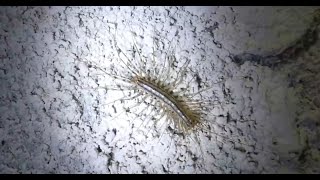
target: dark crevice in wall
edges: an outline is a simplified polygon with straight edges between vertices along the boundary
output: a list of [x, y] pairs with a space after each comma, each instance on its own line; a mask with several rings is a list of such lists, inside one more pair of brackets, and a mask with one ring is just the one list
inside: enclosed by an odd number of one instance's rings
[[240, 54], [231, 56], [234, 63], [241, 65], [245, 63], [247, 61], [252, 62], [258, 64], [262, 66], [266, 66], [272, 68], [274, 68], [284, 64], [286, 64], [300, 56], [305, 52], [307, 52], [318, 40], [318, 27], [320, 23], [320, 9], [318, 9], [314, 12], [314, 16], [312, 22], [309, 27], [302, 36], [298, 39], [290, 46], [286, 48], [279, 53], [274, 55], [267, 56], [257, 55], [258, 54], [244, 53]]

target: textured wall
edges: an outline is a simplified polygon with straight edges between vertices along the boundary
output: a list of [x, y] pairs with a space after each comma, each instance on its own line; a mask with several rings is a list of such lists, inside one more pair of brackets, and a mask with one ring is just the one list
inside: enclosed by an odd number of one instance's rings
[[[319, 124], [320, 114], [319, 49], [320, 45], [317, 40], [318, 14], [313, 13], [316, 7], [109, 7], [0, 7], [0, 16], [0, 169], [0, 173], [270, 173], [274, 172], [279, 173], [319, 173]], [[145, 36], [137, 40], [137, 44], [147, 53], [153, 46], [150, 37], [165, 37], [159, 40], [167, 47], [171, 38], [175, 37], [177, 57], [187, 57], [191, 59], [191, 68], [213, 87], [210, 95], [217, 104], [210, 112], [208, 119], [212, 132], [196, 132], [197, 142], [189, 138], [183, 139], [179, 136], [164, 135], [160, 140], [149, 135], [157, 132], [153, 130], [147, 134], [130, 131], [130, 120], [137, 118], [132, 114], [125, 114], [116, 120], [110, 117], [115, 108], [119, 110], [120, 105], [115, 105], [114, 109], [107, 108], [103, 105], [114, 95], [109, 91], [97, 89], [112, 81], [111, 77], [97, 68], [89, 67], [81, 61], [92, 62], [102, 68], [116, 62], [115, 50], [111, 49], [114, 32], [119, 43], [125, 51], [133, 47], [127, 32], [131, 29], [138, 35]], [[118, 68], [119, 73], [127, 73], [124, 68]]]

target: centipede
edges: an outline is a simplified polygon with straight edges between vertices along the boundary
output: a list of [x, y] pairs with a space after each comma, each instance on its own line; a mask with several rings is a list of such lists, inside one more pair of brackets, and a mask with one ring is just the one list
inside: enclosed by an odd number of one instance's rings
[[[187, 56], [190, 51], [179, 48], [179, 44], [178, 37], [174, 35], [171, 37], [163, 37], [155, 29], [151, 35], [145, 34], [138, 35], [137, 31], [132, 30], [132, 25], [127, 25], [125, 30], [120, 31], [128, 34], [119, 35], [116, 23], [114, 25], [114, 31], [110, 35], [109, 47], [108, 51], [110, 57], [103, 57], [98, 61], [85, 58], [77, 58], [78, 62], [86, 65], [89, 70], [89, 76], [106, 77], [104, 81], [98, 80], [96, 87], [88, 87], [94, 90], [101, 90], [109, 96], [106, 102], [100, 104], [100, 111], [105, 112], [106, 118], [102, 121], [107, 121], [114, 125], [112, 129], [118, 135], [110, 143], [118, 144], [123, 138], [127, 139], [134, 144], [146, 144], [153, 140], [157, 141], [152, 146], [163, 145], [169, 150], [173, 141], [180, 146], [186, 146], [187, 142], [192, 145], [187, 151], [191, 154], [192, 159], [197, 165], [199, 169], [203, 169], [205, 162], [204, 154], [209, 152], [203, 149], [199, 140], [199, 134], [206, 137], [209, 141], [215, 136], [218, 143], [223, 143], [229, 141], [238, 146], [244, 145], [250, 147], [254, 145], [241, 142], [236, 136], [232, 137], [214, 132], [212, 116], [211, 111], [218, 106], [222, 105], [215, 99], [209, 96], [214, 93], [213, 89], [224, 83], [223, 77], [214, 82], [210, 82], [195, 70], [194, 60]], [[162, 143], [164, 136], [171, 138], [169, 144]], [[126, 41], [119, 40], [118, 36], [125, 37]], [[140, 41], [148, 41], [147, 47]]]

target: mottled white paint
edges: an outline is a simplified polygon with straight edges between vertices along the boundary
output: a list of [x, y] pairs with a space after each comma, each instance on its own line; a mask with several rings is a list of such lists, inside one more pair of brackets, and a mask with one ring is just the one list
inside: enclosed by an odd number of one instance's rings
[[[0, 14], [0, 93], [0, 172], [5, 173], [246, 173], [299, 172], [299, 161], [290, 164], [290, 158], [296, 159], [298, 155], [292, 155], [291, 151], [301, 151], [304, 143], [300, 134], [302, 130], [297, 130], [295, 119], [301, 117], [302, 112], [310, 113], [309, 102], [301, 102], [301, 88], [288, 86], [287, 74], [295, 64], [275, 70], [248, 62], [240, 66], [232, 62], [229, 55], [247, 52], [263, 55], [277, 52], [282, 48], [286, 47], [304, 32], [310, 20], [310, 13], [314, 8], [304, 7], [149, 7], [0, 7]], [[117, 95], [94, 89], [98, 83], [102, 86], [113, 80], [106, 75], [97, 77], [93, 74], [102, 73], [78, 62], [77, 57], [91, 61], [106, 68], [116, 56], [109, 43], [114, 29], [113, 23], [118, 23], [118, 32], [119, 46], [129, 50], [131, 44], [128, 23], [137, 34], [146, 36], [144, 40], [138, 40], [138, 44], [147, 55], [152, 49], [151, 37], [156, 29], [163, 38], [163, 43], [167, 45], [169, 40], [177, 33], [177, 57], [187, 57], [192, 59], [191, 67], [211, 84], [215, 93], [209, 95], [219, 103], [212, 111], [208, 119], [217, 134], [231, 137], [230, 129], [238, 136], [242, 131], [244, 135], [239, 138], [247, 144], [256, 144], [256, 149], [235, 143], [235, 146], [245, 148], [246, 153], [234, 148], [233, 143], [213, 134], [210, 141], [203, 133], [197, 133], [199, 140], [198, 144], [189, 138], [182, 140], [178, 137], [170, 138], [166, 133], [162, 138], [160, 143], [150, 135], [158, 133], [152, 130], [146, 137], [147, 126], [142, 127], [141, 131], [133, 133], [133, 138], [129, 138], [130, 129], [128, 120], [136, 116], [124, 114], [114, 121], [109, 115], [113, 110], [101, 105]], [[314, 168], [318, 153], [314, 151], [308, 167]], [[225, 90], [221, 84], [214, 85], [221, 77], [225, 78]], [[193, 162], [193, 153], [204, 156]], [[223, 91], [230, 90], [230, 97], [224, 97]], [[314, 55], [309, 59], [316, 59], [318, 50], [314, 49]], [[227, 123], [227, 113], [234, 120]], [[251, 81], [242, 77], [245, 76], [252, 77]], [[315, 120], [318, 116], [314, 111], [315, 116], [310, 118]], [[278, 145], [271, 145], [275, 139]], [[240, 119], [253, 121], [240, 122]], [[122, 105], [116, 105], [118, 111]], [[217, 28], [212, 28], [216, 22]], [[139, 118], [135, 123], [140, 124]], [[203, 152], [199, 151], [200, 144]]]

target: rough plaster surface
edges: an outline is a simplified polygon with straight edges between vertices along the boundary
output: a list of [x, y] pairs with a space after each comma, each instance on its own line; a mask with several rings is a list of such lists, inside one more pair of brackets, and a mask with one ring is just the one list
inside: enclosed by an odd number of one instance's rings
[[[270, 67], [245, 58], [239, 63], [232, 58], [238, 54], [249, 53], [262, 57], [280, 53], [302, 36], [312, 23], [312, 13], [317, 7], [136, 7], [0, 7], [0, 14], [0, 135], [0, 173], [7, 173], [319, 173], [319, 125], [320, 113], [319, 42], [315, 43], [297, 57], [292, 57], [277, 67]], [[128, 133], [129, 121], [136, 118], [131, 114], [122, 116], [115, 121], [110, 116], [113, 110], [102, 105], [113, 96], [111, 92], [94, 89], [113, 79], [96, 68], [90, 68], [80, 61], [84, 59], [105, 68], [115, 57], [115, 52], [110, 47], [116, 23], [118, 30], [118, 39], [124, 49], [129, 49], [132, 44], [126, 33], [131, 27], [137, 35], [144, 35], [144, 39], [138, 41], [139, 47], [149, 49], [153, 45], [147, 39], [153, 36], [164, 37], [163, 44], [168, 45], [169, 39], [175, 36], [181, 50], [188, 50], [176, 55], [192, 58], [191, 67], [214, 88], [211, 95], [217, 103], [207, 120], [213, 132], [196, 132], [197, 142], [177, 136], [165, 136], [160, 140], [135, 132], [132, 136]], [[215, 84], [219, 79], [223, 79], [223, 83]]]

